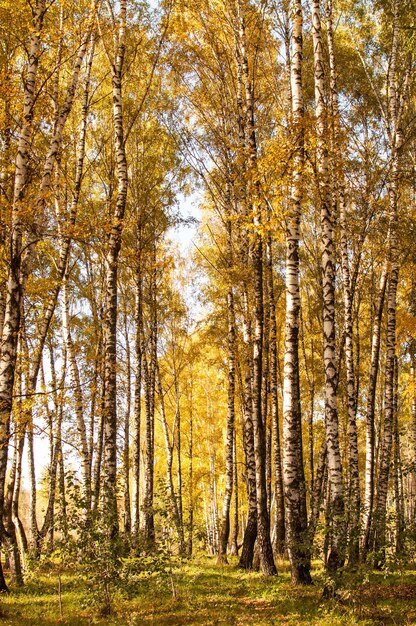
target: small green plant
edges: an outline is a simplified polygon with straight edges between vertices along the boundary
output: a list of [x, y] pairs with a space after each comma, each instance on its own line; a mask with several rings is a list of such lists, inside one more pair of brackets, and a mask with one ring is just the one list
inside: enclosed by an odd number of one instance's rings
[[[83, 502], [79, 496], [79, 490], [74, 482], [71, 500], [72, 506], [64, 521], [68, 532], [63, 532], [58, 523], [57, 528], [60, 538], [55, 544], [55, 549], [51, 557], [60, 573], [70, 568], [86, 590], [86, 596], [83, 602], [83, 607], [92, 609], [102, 617], [112, 615], [114, 611], [116, 597], [134, 596], [143, 585], [152, 584], [163, 594], [170, 593], [175, 600], [178, 594], [174, 571], [181, 561], [177, 553], [177, 539], [170, 524], [168, 508], [160, 504], [157, 511], [158, 517], [162, 523], [158, 530], [156, 545], [149, 551], [140, 536], [133, 543], [121, 533], [113, 534], [109, 523], [100, 515], [85, 517]], [[62, 592], [62, 584], [58, 580], [58, 598], [60, 614], [63, 615]]]
[[101, 615], [108, 615], [112, 614], [113, 599], [120, 585], [121, 556], [123, 549], [122, 541], [118, 538], [112, 538], [106, 529], [96, 522], [85, 534], [82, 548], [79, 552], [79, 559], [84, 579], [89, 593], [88, 597], [91, 605], [98, 608]]

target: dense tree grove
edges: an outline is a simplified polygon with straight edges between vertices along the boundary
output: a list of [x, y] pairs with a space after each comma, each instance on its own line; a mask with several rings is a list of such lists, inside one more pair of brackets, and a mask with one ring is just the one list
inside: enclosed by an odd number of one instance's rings
[[54, 553], [62, 543], [77, 544], [94, 529], [121, 555], [153, 555], [168, 541], [170, 552], [187, 558], [204, 549], [224, 565], [238, 555], [239, 567], [275, 576], [282, 558], [289, 559], [293, 584], [312, 583], [312, 559], [321, 559], [334, 586], [344, 567], [367, 562], [377, 569], [416, 550], [416, 175], [415, 5], [411, 0], [165, 0], [159, 3], [133, 0], [15, 0], [0, 0], [0, 591], [24, 582], [27, 564]]

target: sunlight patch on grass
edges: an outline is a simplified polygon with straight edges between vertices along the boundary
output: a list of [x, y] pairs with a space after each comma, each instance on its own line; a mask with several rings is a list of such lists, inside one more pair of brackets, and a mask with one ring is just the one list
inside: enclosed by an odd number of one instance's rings
[[69, 572], [61, 574], [62, 620], [58, 592], [58, 574], [53, 570], [33, 578], [22, 588], [12, 588], [10, 595], [0, 597], [1, 626], [50, 626], [58, 624], [69, 626], [95, 625], [118, 626], [179, 626], [183, 625], [204, 626], [294, 626], [299, 625], [318, 626], [373, 626], [390, 625], [409, 626], [416, 623], [416, 572], [408, 570], [385, 574], [378, 572], [346, 574], [336, 600], [322, 600], [322, 581], [318, 573], [315, 577], [316, 584], [310, 587], [292, 587], [287, 570], [272, 578], [265, 578], [256, 572], [245, 572], [239, 569], [234, 561], [229, 566], [216, 566], [213, 559], [203, 558], [175, 569], [173, 575], [178, 598], [173, 598], [169, 585], [162, 585], [156, 577], [149, 577], [121, 591], [116, 590], [112, 601], [113, 615], [101, 616], [99, 607], [91, 603], [90, 593], [84, 580]]

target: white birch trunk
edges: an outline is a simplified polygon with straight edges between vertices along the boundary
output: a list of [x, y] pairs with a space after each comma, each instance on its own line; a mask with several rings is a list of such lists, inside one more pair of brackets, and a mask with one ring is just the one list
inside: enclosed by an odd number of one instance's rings
[[137, 541], [140, 527], [140, 471], [141, 451], [140, 447], [141, 437], [141, 402], [142, 380], [142, 284], [140, 261], [141, 257], [139, 254], [138, 268], [136, 277], [135, 312], [135, 322], [136, 326], [135, 331], [135, 376], [134, 399], [133, 443], [133, 484], [132, 507], [132, 521], [133, 535]]
[[270, 519], [267, 504], [266, 465], [266, 426], [263, 419], [261, 398], [262, 384], [264, 326], [263, 275], [263, 253], [262, 236], [260, 232], [262, 224], [262, 216], [260, 183], [257, 160], [257, 144], [254, 111], [254, 85], [249, 73], [245, 24], [245, 18], [241, 3], [238, 0], [237, 5], [239, 32], [239, 43], [245, 99], [247, 151], [248, 160], [247, 177], [248, 196], [252, 205], [254, 231], [250, 259], [252, 265], [254, 293], [253, 372], [252, 399], [253, 403], [253, 427], [256, 473], [257, 515], [257, 543], [259, 550], [260, 566], [264, 575], [273, 575], [277, 573], [274, 561], [270, 535]]
[[389, 99], [388, 105], [389, 109], [391, 165], [388, 188], [389, 204], [389, 239], [388, 260], [390, 268], [387, 296], [387, 317], [384, 416], [377, 495], [376, 500], [374, 527], [374, 547], [376, 558], [376, 565], [382, 566], [385, 560], [387, 499], [393, 438], [394, 410], [394, 379], [396, 352], [396, 321], [397, 293], [399, 273], [398, 252], [398, 204], [399, 182], [400, 152], [402, 145], [402, 136], [400, 131], [399, 108], [399, 97], [397, 77], [397, 68], [399, 39], [399, 0], [393, 0], [393, 35], [389, 71], [387, 79], [387, 91]]
[[116, 350], [117, 310], [117, 291], [118, 259], [120, 250], [124, 216], [126, 206], [128, 185], [127, 159], [126, 154], [123, 121], [122, 86], [124, 67], [127, 8], [127, 0], [121, 0], [119, 4], [118, 24], [114, 24], [114, 59], [110, 61], [112, 78], [113, 112], [114, 136], [116, 156], [117, 194], [114, 213], [111, 217], [111, 230], [108, 237], [105, 265], [105, 282], [106, 280], [104, 331], [104, 369], [105, 389], [103, 407], [104, 444], [103, 449], [103, 505], [111, 535], [118, 533], [117, 499], [116, 495], [117, 461], [117, 403], [116, 394], [117, 390], [116, 371], [117, 355]]
[[364, 507], [363, 505], [363, 524], [362, 557], [364, 558], [367, 552], [370, 548], [370, 538], [372, 522], [374, 499], [375, 450], [375, 405], [376, 391], [379, 367], [379, 359], [381, 336], [381, 326], [388, 272], [386, 263], [381, 274], [372, 334], [371, 355], [369, 381], [367, 396], [366, 413], [366, 451], [365, 474]]
[[339, 210], [341, 261], [343, 292], [344, 317], [345, 356], [347, 387], [348, 431], [348, 466], [349, 474], [348, 489], [348, 536], [349, 564], [354, 565], [359, 559], [360, 517], [360, 488], [358, 458], [358, 442], [356, 418], [356, 398], [353, 343], [353, 322], [352, 318], [353, 302], [347, 230], [345, 199], [345, 182], [343, 170], [342, 141], [340, 126], [334, 44], [332, 0], [326, 0], [327, 33], [330, 71], [330, 90], [332, 115], [331, 126], [332, 158], [332, 192], [334, 200], [333, 207], [334, 215], [338, 200]]
[[336, 387], [337, 381], [337, 366], [335, 342], [335, 269], [334, 246], [334, 219], [329, 194], [329, 182], [327, 136], [328, 130], [325, 97], [325, 79], [320, 9], [320, 0], [312, 0], [312, 27], [314, 54], [314, 70], [317, 146], [316, 150], [318, 189], [321, 219], [321, 262], [323, 293], [323, 340], [325, 384], [325, 424], [327, 445], [328, 477], [330, 488], [330, 511], [332, 528], [327, 567], [328, 573], [333, 574], [343, 565], [345, 544], [344, 503], [344, 494], [339, 437], [338, 417]]
[[286, 544], [291, 565], [292, 581], [296, 584], [311, 584], [310, 569], [310, 553], [307, 541], [306, 495], [303, 462], [302, 432], [299, 387], [299, 330], [301, 301], [300, 296], [300, 283], [299, 250], [303, 170], [304, 162], [304, 115], [302, 77], [303, 44], [302, 21], [302, 8], [300, 0], [292, 0], [292, 19], [293, 23], [291, 69], [292, 121], [295, 148], [290, 195], [290, 208], [286, 225], [286, 272], [285, 276], [286, 294], [286, 311], [283, 398], [283, 473], [285, 496], [286, 526]]

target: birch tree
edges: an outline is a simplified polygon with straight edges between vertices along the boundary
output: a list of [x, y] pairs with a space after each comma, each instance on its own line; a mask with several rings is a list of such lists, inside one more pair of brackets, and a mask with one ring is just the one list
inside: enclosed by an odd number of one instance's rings
[[310, 567], [310, 556], [307, 533], [306, 493], [303, 462], [302, 432], [300, 406], [299, 367], [300, 279], [299, 254], [300, 224], [302, 205], [302, 184], [304, 157], [304, 113], [302, 79], [303, 40], [302, 27], [302, 7], [300, 1], [296, 0], [291, 5], [292, 21], [291, 91], [292, 97], [292, 123], [295, 148], [293, 163], [290, 206], [286, 229], [286, 312], [283, 399], [283, 473], [285, 493], [286, 524], [287, 534], [286, 543], [291, 564], [292, 581], [296, 584], [311, 584]]
[[360, 490], [358, 456], [358, 443], [356, 417], [356, 394], [353, 343], [353, 293], [352, 289], [346, 216], [346, 195], [344, 171], [341, 152], [342, 146], [342, 139], [340, 131], [340, 117], [337, 88], [337, 72], [334, 45], [333, 16], [333, 5], [332, 0], [327, 0], [326, 5], [327, 31], [330, 77], [330, 95], [331, 117], [330, 123], [331, 139], [332, 175], [331, 179], [332, 191], [332, 210], [335, 217], [337, 206], [339, 210], [341, 266], [343, 287], [344, 324], [346, 377], [348, 414], [348, 469], [349, 473], [348, 488], [348, 501], [349, 563], [353, 565], [359, 561], [360, 517]]
[[117, 287], [118, 259], [120, 251], [124, 217], [127, 199], [128, 181], [127, 161], [125, 145], [122, 86], [124, 70], [127, 9], [127, 0], [121, 0], [117, 16], [115, 16], [113, 7], [109, 6], [113, 29], [114, 47], [113, 54], [108, 56], [110, 65], [112, 81], [114, 140], [116, 155], [117, 192], [114, 211], [110, 218], [111, 222], [111, 229], [108, 237], [106, 255], [106, 297], [104, 327], [104, 384], [105, 392], [103, 405], [104, 449], [103, 504], [111, 535], [117, 533], [118, 528], [116, 488], [117, 460], [117, 384], [116, 380], [117, 308]]
[[[40, 54], [43, 23], [46, 10], [46, 4], [43, 0], [39, 0], [34, 6], [32, 12], [32, 24], [33, 28], [29, 42], [28, 61], [24, 86], [24, 100], [15, 166], [15, 175], [13, 197], [12, 220], [10, 239], [10, 248], [9, 269], [6, 290], [6, 298], [0, 358], [0, 523], [2, 524], [4, 509], [4, 495], [10, 431], [10, 415], [12, 407], [12, 399], [20, 321], [22, 289], [21, 280], [22, 245], [24, 225], [23, 205], [28, 173], [28, 164], [32, 126], [37, 85], [37, 78]], [[1, 572], [1, 584], [3, 590], [8, 590]], [[0, 538], [4, 535], [2, 530]]]
[[388, 133], [391, 164], [388, 185], [389, 213], [389, 241], [388, 252], [389, 274], [387, 292], [386, 366], [385, 373], [384, 420], [381, 447], [381, 453], [375, 509], [374, 548], [376, 555], [376, 562], [379, 566], [384, 562], [385, 556], [386, 532], [386, 515], [387, 495], [393, 442], [395, 371], [396, 347], [396, 324], [397, 290], [399, 275], [398, 244], [398, 206], [400, 158], [403, 139], [401, 124], [401, 115], [403, 111], [403, 101], [406, 91], [400, 99], [398, 82], [399, 12], [399, 2], [395, 0], [393, 6], [392, 41], [388, 75], [387, 79], [388, 109]]
[[335, 339], [335, 290], [334, 217], [330, 201], [329, 192], [328, 150], [328, 113], [325, 101], [326, 90], [321, 23], [321, 9], [319, 0], [312, 0], [312, 29], [314, 52], [314, 73], [316, 128], [317, 136], [316, 161], [319, 207], [321, 219], [321, 260], [323, 295], [323, 340], [325, 383], [325, 421], [328, 462], [328, 475], [330, 490], [330, 509], [332, 521], [331, 542], [327, 559], [327, 568], [330, 573], [335, 573], [344, 563], [344, 491], [340, 451], [336, 385], [337, 365]]

